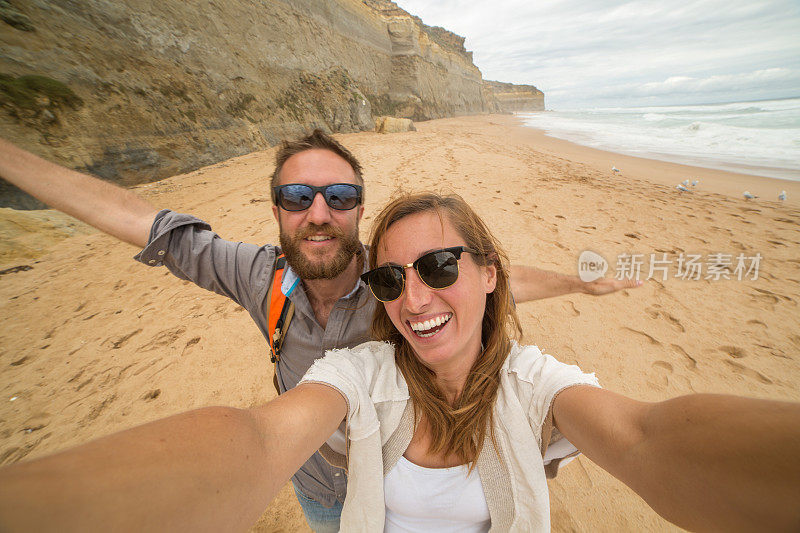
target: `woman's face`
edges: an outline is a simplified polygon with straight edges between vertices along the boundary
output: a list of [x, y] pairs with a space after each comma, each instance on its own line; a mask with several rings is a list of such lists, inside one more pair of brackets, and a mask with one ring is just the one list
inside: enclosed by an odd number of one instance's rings
[[[432, 289], [421, 281], [415, 269], [405, 268], [405, 289], [398, 299], [384, 304], [387, 313], [394, 325], [409, 343], [422, 362], [436, 372], [468, 372], [480, 351], [481, 341], [481, 328], [486, 302], [486, 294], [495, 290], [496, 270], [494, 266], [479, 266], [465, 251], [459, 262], [459, 276], [454, 284], [444, 289]], [[378, 245], [377, 266], [388, 264], [407, 265], [428, 252], [450, 247], [467, 245], [444, 214], [441, 220], [435, 212], [428, 211], [408, 216], [393, 224], [387, 231]]]

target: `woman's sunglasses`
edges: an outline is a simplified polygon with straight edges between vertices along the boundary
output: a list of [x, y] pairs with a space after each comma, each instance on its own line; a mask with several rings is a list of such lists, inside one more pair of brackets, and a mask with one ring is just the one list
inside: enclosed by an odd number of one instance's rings
[[405, 269], [413, 267], [423, 282], [432, 289], [443, 289], [452, 285], [457, 281], [459, 273], [458, 262], [463, 252], [480, 255], [478, 251], [462, 246], [457, 246], [427, 253], [421, 256], [412, 263], [405, 265], [392, 265], [380, 266], [361, 275], [361, 279], [368, 284], [373, 295], [382, 302], [390, 302], [400, 297], [403, 293], [405, 282]]
[[362, 195], [362, 187], [358, 185], [345, 183], [338, 183], [325, 186], [314, 186], [303, 184], [289, 184], [272, 187], [273, 202], [286, 211], [302, 211], [308, 209], [312, 204], [317, 193], [321, 193], [329, 207], [336, 210], [351, 210], [361, 203]]

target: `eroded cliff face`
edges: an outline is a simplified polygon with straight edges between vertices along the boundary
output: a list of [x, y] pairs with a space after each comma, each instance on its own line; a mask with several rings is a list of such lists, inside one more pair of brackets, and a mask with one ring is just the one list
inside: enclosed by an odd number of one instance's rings
[[494, 81], [484, 80], [483, 85], [486, 91], [486, 97], [487, 105], [492, 112], [507, 113], [521, 112], [544, 111], [544, 93], [534, 86], [528, 85], [519, 85]]
[[[318, 127], [337, 133], [373, 129], [375, 116], [391, 115], [419, 120], [494, 110], [498, 106], [488, 103], [480, 72], [463, 46], [464, 39], [441, 28], [431, 28], [387, 0], [65, 0], [0, 0], [0, 135], [51, 160], [125, 185], [155, 180], [275, 144], [278, 140]], [[40, 204], [11, 190], [0, 182], [0, 206], [35, 207]]]

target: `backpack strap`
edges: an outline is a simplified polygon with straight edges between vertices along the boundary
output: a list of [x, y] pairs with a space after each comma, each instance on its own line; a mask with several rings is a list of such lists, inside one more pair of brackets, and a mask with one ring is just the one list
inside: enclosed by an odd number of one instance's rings
[[286, 265], [285, 257], [282, 253], [276, 260], [274, 268], [272, 283], [268, 291], [267, 297], [268, 305], [268, 338], [271, 354], [271, 362], [275, 363], [279, 361], [284, 338], [290, 322], [293, 316], [294, 306], [293, 302], [285, 296], [281, 290], [282, 280]]

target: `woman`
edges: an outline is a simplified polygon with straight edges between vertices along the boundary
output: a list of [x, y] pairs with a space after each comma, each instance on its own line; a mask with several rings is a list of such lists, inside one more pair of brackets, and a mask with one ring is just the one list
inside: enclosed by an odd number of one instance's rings
[[[347, 397], [350, 452], [348, 496], [342, 515], [342, 529], [386, 530], [409, 531], [488, 531], [490, 524], [497, 529], [542, 530], [549, 526], [549, 506], [542, 455], [546, 453], [553, 428], [550, 407], [559, 391], [574, 385], [597, 386], [597, 380], [532, 348], [520, 349], [508, 336], [521, 332], [508, 289], [507, 261], [485, 225], [461, 198], [423, 194], [399, 199], [387, 206], [375, 222], [371, 240], [370, 271], [362, 276], [383, 305], [373, 319], [373, 337], [392, 343], [371, 342], [354, 349], [331, 352], [315, 364], [301, 383], [319, 382], [333, 385]], [[438, 488], [453, 483], [462, 490], [444, 492]], [[368, 473], [382, 468], [386, 479]]]
[[[107, 529], [235, 529], [250, 525], [297, 467], [333, 433], [342, 420], [347, 419], [346, 451], [349, 461], [348, 497], [342, 517], [342, 530], [378, 530], [397, 526], [438, 530], [441, 506], [467, 501], [471, 525], [449, 518], [446, 525], [483, 530], [549, 529], [543, 460], [568, 455], [572, 445], [638, 492], [656, 511], [682, 527], [697, 529], [798, 529], [800, 405], [712, 395], [693, 395], [653, 404], [634, 401], [599, 388], [594, 377], [542, 354], [534, 347], [520, 348], [510, 338], [519, 329], [508, 294], [505, 257], [482, 222], [460, 198], [417, 194], [394, 201], [378, 218], [372, 239], [370, 270], [364, 277], [384, 305], [374, 319], [375, 335], [393, 344], [374, 342], [352, 349], [331, 352], [308, 372], [304, 383], [266, 405], [248, 410], [209, 408], [182, 414], [108, 437], [57, 455], [0, 470], [0, 529], [86, 529], [102, 524]], [[412, 482], [436, 492], [425, 496], [433, 503], [422, 514], [403, 486]], [[329, 445], [324, 450], [331, 459], [340, 458]]]

